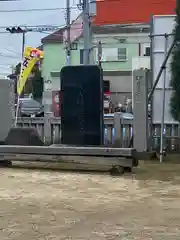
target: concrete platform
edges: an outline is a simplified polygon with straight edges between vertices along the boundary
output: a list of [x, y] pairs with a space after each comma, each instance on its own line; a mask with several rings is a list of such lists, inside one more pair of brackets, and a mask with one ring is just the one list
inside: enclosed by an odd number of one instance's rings
[[65, 145], [57, 146], [29, 146], [7, 145], [3, 145], [1, 146], [0, 147], [0, 154], [3, 153], [17, 153], [24, 154], [22, 153], [29, 154], [40, 154], [59, 155], [80, 156], [97, 156], [110, 157], [108, 156], [115, 157], [130, 157], [137, 158], [137, 151], [133, 148], [120, 148], [100, 147], [84, 147], [64, 146]]
[[61, 146], [51, 146], [47, 147], [43, 146], [42, 147], [36, 146], [38, 147], [26, 146], [15, 146], [5, 145], [0, 147], [0, 159], [1, 163], [7, 163], [12, 164], [14, 161], [19, 162], [37, 162], [54, 163], [58, 163], [62, 165], [74, 165], [82, 166], [85, 168], [91, 169], [91, 166], [95, 170], [101, 170], [105, 169], [110, 171], [115, 168], [118, 172], [123, 172], [126, 167], [130, 169], [138, 165], [137, 153], [135, 149], [117, 148], [92, 147], [83, 147]]

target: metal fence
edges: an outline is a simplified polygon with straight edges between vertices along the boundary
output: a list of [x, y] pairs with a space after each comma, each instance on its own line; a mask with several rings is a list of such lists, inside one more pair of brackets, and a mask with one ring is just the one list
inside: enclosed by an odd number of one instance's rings
[[[164, 130], [165, 140], [165, 147], [170, 151], [180, 151], [180, 125], [174, 125], [170, 124], [166, 125], [165, 126]], [[45, 136], [44, 119], [42, 118], [21, 118], [19, 119], [18, 120], [18, 126], [21, 127], [29, 127], [36, 128], [42, 140], [44, 140]], [[120, 124], [121, 124], [121, 134], [120, 138], [121, 140], [119, 148], [120, 147], [128, 147], [133, 133], [133, 120], [123, 119]], [[114, 118], [113, 117], [109, 117], [104, 119], [104, 144], [108, 146], [112, 146], [114, 145], [115, 137]], [[53, 143], [60, 143], [61, 139], [61, 119], [56, 117], [57, 118], [51, 118], [49, 123], [50, 125], [50, 142]], [[153, 149], [158, 147], [160, 143], [160, 139], [161, 125], [157, 124], [152, 126], [152, 132], [151, 136], [150, 134], [148, 135], [152, 137], [149, 140]]]
[[[164, 127], [164, 132], [163, 130], [165, 144], [164, 145], [164, 146], [168, 152], [175, 151], [180, 151], [180, 125], [178, 124], [165, 124]], [[152, 138], [152, 144], [153, 148], [159, 147], [160, 145], [161, 126], [161, 124], [155, 124], [157, 125], [153, 125]]]

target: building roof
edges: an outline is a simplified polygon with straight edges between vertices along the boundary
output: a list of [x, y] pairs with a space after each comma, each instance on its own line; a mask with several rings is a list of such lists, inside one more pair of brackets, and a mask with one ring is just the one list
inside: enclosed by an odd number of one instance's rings
[[[63, 27], [51, 34], [46, 37], [45, 37], [41, 40], [42, 44], [47, 43], [52, 43], [50, 42], [57, 43], [63, 43], [64, 41], [64, 37], [65, 39], [67, 35], [66, 30], [67, 32], [67, 26]], [[82, 23], [82, 12], [76, 19], [71, 22], [71, 33], [74, 33], [72, 34], [71, 35], [71, 39], [73, 34], [74, 35], [73, 38], [74, 40], [78, 39], [81, 35]], [[75, 37], [77, 34], [77, 38]]]
[[[93, 20], [93, 26], [92, 31], [96, 34], [105, 34], [112, 33], [110, 34], [123, 33], [132, 33], [142, 31], [140, 26], [137, 30], [132, 24], [149, 24], [151, 19], [151, 15], [169, 15], [175, 13], [176, 0], [117, 0], [101, 0], [97, 2], [97, 16]], [[63, 34], [66, 28], [64, 27], [42, 39], [42, 44], [47, 43], [63, 43]], [[71, 22], [75, 24], [82, 18], [81, 13], [75, 21]], [[126, 23], [132, 25], [131, 27], [126, 27]], [[147, 32], [150, 30], [144, 28], [143, 32]], [[83, 35], [78, 33], [77, 32], [78, 37], [77, 39]], [[122, 29], [122, 24], [125, 25]], [[110, 24], [112, 26], [106, 26]]]
[[[144, 33], [148, 33], [149, 31], [149, 26], [147, 25], [143, 25], [141, 28], [141, 24], [139, 27], [135, 26], [133, 28], [133, 24], [131, 27], [127, 26], [127, 27], [123, 25], [115, 25], [95, 26], [95, 24], [92, 28], [92, 32], [95, 34], [115, 34], [122, 33], [120, 34], [127, 33], [137, 33], [139, 32]], [[63, 43], [63, 33], [65, 29], [61, 29], [50, 35], [42, 39], [42, 43]], [[83, 35], [79, 35], [79, 37], [74, 40], [78, 40]]]
[[97, 15], [94, 19], [94, 24], [99, 25], [112, 24], [143, 23], [149, 23], [152, 15], [166, 15], [174, 14], [175, 12], [176, 0], [105, 0], [101, 1], [97, 1]]
[[63, 43], [63, 35], [65, 28], [66, 27], [64, 27], [60, 29], [51, 34], [50, 34], [47, 36], [41, 39], [42, 44], [47, 43], [52, 43], [50, 42], [57, 43]]
[[139, 27], [135, 26], [133, 28], [133, 24], [132, 26], [116, 25], [112, 25], [98, 26], [96, 26], [96, 25], [92, 27], [92, 32], [95, 34], [117, 34], [121, 33], [119, 34], [128, 33], [126, 34], [131, 33], [149, 33], [150, 30], [149, 25], [143, 25], [141, 28], [141, 24]]

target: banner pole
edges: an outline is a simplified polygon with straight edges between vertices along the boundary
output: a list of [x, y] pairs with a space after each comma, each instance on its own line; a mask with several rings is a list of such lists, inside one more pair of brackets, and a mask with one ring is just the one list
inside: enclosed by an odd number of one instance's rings
[[[18, 88], [20, 77], [19, 77], [16, 84], [17, 84], [17, 92], [18, 96], [16, 110], [15, 117], [15, 121], [14, 126], [17, 127], [18, 116], [19, 110], [20, 100], [20, 96], [18, 92]], [[22, 59], [21, 68], [20, 69], [20, 73], [21, 73], [23, 61], [23, 57]]]
[[[24, 57], [25, 43], [25, 37], [26, 31], [23, 31], [22, 36], [22, 60], [20, 72], [21, 72], [23, 61]], [[15, 127], [17, 127], [18, 114], [19, 110], [20, 97], [18, 93], [17, 106], [16, 107], [15, 122]], [[17, 85], [19, 80], [18, 78]]]
[[15, 127], [17, 127], [18, 114], [19, 110], [20, 98], [19, 94], [18, 96], [17, 104], [16, 108], [15, 121]]

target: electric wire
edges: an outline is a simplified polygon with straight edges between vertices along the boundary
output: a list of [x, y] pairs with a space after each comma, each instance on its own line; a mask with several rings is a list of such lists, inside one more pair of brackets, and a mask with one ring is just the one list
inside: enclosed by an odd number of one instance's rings
[[0, 26], [0, 29], [4, 29], [12, 27], [17, 27], [32, 28], [62, 28], [60, 27], [64, 26], [64, 23], [63, 25], [59, 25], [47, 24], [37, 25], [33, 25], [19, 24], [18, 25], [16, 24], [14, 25], [10, 25], [6, 26], [8, 25], [4, 26]]
[[19, 59], [19, 57], [16, 57], [12, 55], [7, 55], [3, 53], [0, 53], [0, 57], [9, 58]]
[[[62, 33], [58, 33], [58, 31], [60, 31], [62, 27], [60, 28], [58, 28], [60, 29], [54, 32], [46, 31], [40, 31], [42, 30], [37, 31], [33, 31], [33, 33], [47, 34], [48, 35], [43, 38], [45, 38], [49, 36], [50, 37], [58, 37], [62, 38]], [[120, 39], [126, 40], [126, 38], [122, 36], [123, 37], [119, 36], [118, 35], [119, 39], [115, 39], [114, 37], [114, 42], [102, 42], [104, 41], [100, 42], [103, 44], [110, 45], [115, 44], [119, 41], [121, 40]], [[132, 42], [134, 41], [128, 41], [130, 42], [119, 43], [121, 42], [118, 43], [126, 45], [127, 44], [138, 44], [138, 42], [136, 41]], [[0, 34], [6, 34], [13, 35], [13, 34], [6, 32], [0, 32]], [[73, 30], [82, 30], [82, 28], [77, 28], [73, 27]], [[141, 40], [141, 43], [149, 43], [149, 41], [144, 41], [142, 42]], [[142, 32], [140, 32], [136, 33], [138, 32], [134, 33], [135, 34], [141, 33]], [[117, 32], [117, 35], [120, 34], [120, 32]], [[145, 35], [144, 37], [148, 37], [148, 35]], [[99, 30], [99, 34], [101, 34], [101, 31], [100, 32]], [[99, 27], [99, 29], [100, 31], [101, 27]], [[104, 29], [101, 30], [104, 32]], [[143, 37], [143, 36], [139, 36], [139, 37]], [[124, 33], [122, 33], [122, 34], [126, 34]], [[16, 33], [19, 34], [21, 33]], [[32, 33], [31, 31], [30, 33]], [[103, 39], [103, 36], [102, 37]]]
[[[66, 25], [64, 24], [62, 25], [18, 25], [18, 27], [25, 28], [25, 31], [27, 28], [27, 31], [32, 32], [40, 32], [42, 28], [43, 33], [44, 32], [53, 32], [63, 29], [61, 28], [66, 28]], [[135, 29], [137, 27], [139, 27], [139, 29], [149, 29], [149, 25], [144, 23], [139, 23], [135, 24], [121, 24], [103, 25], [94, 25], [92, 26], [96, 29], [94, 30], [99, 30], [103, 31], [109, 28], [111, 28], [112, 29], [117, 27], [119, 29], [127, 28], [132, 29], [130, 28]], [[73, 26], [76, 24], [74, 21], [74, 25], [72, 24], [71, 26], [73, 30], [79, 30], [84, 28], [79, 26], [77, 27]], [[11, 28], [11, 26], [0, 26], [0, 30], [1, 29]], [[0, 31], [0, 33], [7, 33], [7, 31], [4, 32]], [[143, 31], [139, 30], [139, 33], [143, 33]], [[81, 23], [77, 23], [77, 26], [78, 25], [82, 24]], [[15, 26], [14, 26], [12, 27], [17, 27]]]
[[[9, 9], [5, 10], [0, 10], [0, 13], [10, 13], [25, 12], [36, 12], [49, 11], [53, 11], [66, 10], [66, 7], [61, 7], [57, 8], [36, 8], [32, 9], [34, 8], [30, 9], [17, 9], [7, 10]], [[70, 9], [78, 9], [77, 6], [71, 6]]]
[[4, 50], [8, 51], [9, 52], [13, 53], [18, 56], [20, 56], [22, 55], [17, 52], [13, 50], [9, 49], [5, 47]]

